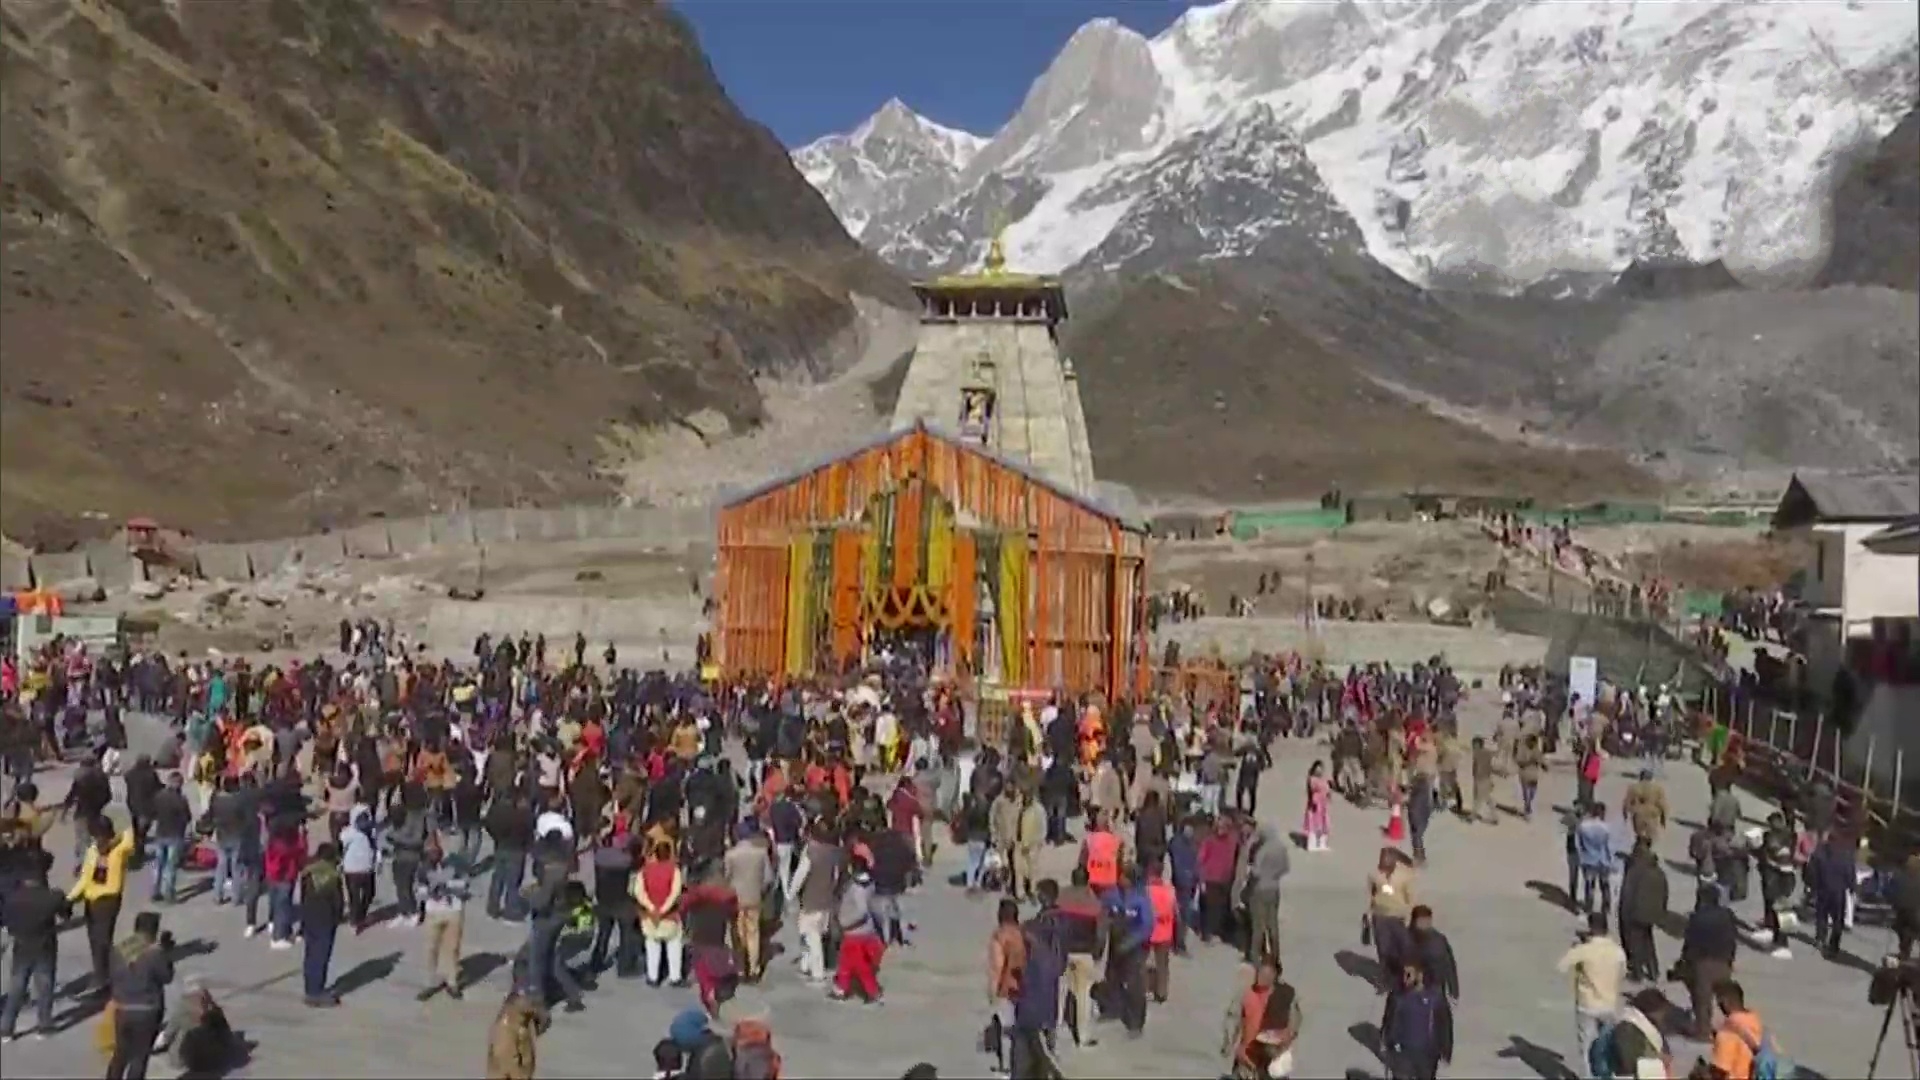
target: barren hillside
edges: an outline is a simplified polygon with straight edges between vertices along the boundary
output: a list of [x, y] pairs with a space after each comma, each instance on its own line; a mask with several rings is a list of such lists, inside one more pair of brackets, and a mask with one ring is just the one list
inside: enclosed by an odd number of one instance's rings
[[1653, 480], [1619, 456], [1500, 441], [1476, 427], [1429, 411], [1367, 377], [1363, 359], [1295, 323], [1286, 307], [1204, 271], [1132, 282], [1074, 324], [1066, 342], [1077, 367], [1098, 474], [1153, 494], [1180, 493], [1223, 499], [1268, 499], [1317, 496], [1334, 483], [1351, 492], [1411, 490], [1527, 492], [1554, 499], [1628, 495], [1652, 490]]
[[146, 513], [209, 534], [261, 534], [458, 501], [565, 500], [610, 493], [597, 437], [616, 425], [669, 425], [706, 409], [745, 429], [763, 416], [755, 375], [819, 375], [849, 361], [854, 293], [899, 301], [898, 279], [855, 246], [770, 133], [738, 114], [679, 16], [645, 0], [584, 4], [465, 0], [298, 0], [181, 4], [157, 0], [5, 0], [0, 5], [0, 231], [6, 280], [0, 299], [0, 528], [17, 537], [50, 538], [103, 518]]
[[1908, 113], [1896, 129], [1869, 152], [1861, 155], [1843, 176], [1835, 191], [1832, 251], [1821, 276], [1821, 283], [1879, 285], [1910, 292], [1920, 291], [1920, 110]]

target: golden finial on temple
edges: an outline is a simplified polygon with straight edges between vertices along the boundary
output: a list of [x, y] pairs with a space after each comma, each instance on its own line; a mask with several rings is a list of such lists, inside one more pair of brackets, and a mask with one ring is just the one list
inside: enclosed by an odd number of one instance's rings
[[989, 274], [1000, 274], [1004, 272], [1006, 264], [1006, 259], [1004, 247], [1004, 235], [1005, 229], [1004, 225], [996, 230], [990, 242], [989, 248], [985, 258], [984, 267], [985, 272]]

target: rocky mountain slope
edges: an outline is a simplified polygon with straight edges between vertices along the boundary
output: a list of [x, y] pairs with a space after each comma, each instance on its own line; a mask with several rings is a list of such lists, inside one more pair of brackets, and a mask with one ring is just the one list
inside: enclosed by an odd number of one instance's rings
[[1151, 495], [1176, 494], [1227, 500], [1312, 498], [1336, 484], [1350, 492], [1423, 490], [1524, 492], [1550, 500], [1627, 496], [1654, 491], [1656, 479], [1617, 454], [1499, 438], [1468, 419], [1450, 416], [1369, 375], [1360, 353], [1300, 318], [1301, 305], [1276, 303], [1271, 292], [1253, 290], [1218, 266], [1132, 279], [1092, 304], [1071, 324], [1066, 344], [1075, 358], [1098, 473]]
[[1821, 284], [1879, 285], [1908, 292], [1920, 292], [1920, 109], [1909, 113], [1884, 140], [1862, 155], [1844, 173], [1834, 195], [1832, 225], [1833, 247], [1819, 280]]
[[[1887, 133], [1916, 97], [1916, 2], [1778, 3], [1527, 2], [1523, 0], [1297, 4], [1228, 0], [1188, 11], [1151, 41], [1108, 19], [1091, 22], [1071, 39], [1006, 125], [979, 145], [956, 133], [886, 137], [881, 130], [933, 129], [896, 106], [849, 137], [834, 136], [795, 155], [844, 220], [892, 262], [915, 272], [976, 263], [985, 243], [980, 222], [1008, 218], [1012, 261], [1037, 271], [1111, 265], [1115, 255], [1145, 250], [1117, 232], [1129, 221], [1184, 219], [1213, 255], [1230, 255], [1287, 224], [1285, 207], [1258, 200], [1203, 200], [1165, 179], [1225, 168], [1252, 184], [1287, 183], [1288, 159], [1248, 132], [1277, 123], [1292, 132], [1376, 260], [1410, 280], [1521, 286], [1556, 272], [1616, 271], [1636, 260], [1724, 261], [1741, 276], [1806, 275], [1829, 246], [1821, 196], [1852, 150]], [[941, 142], [968, 147], [963, 155], [900, 148]]]
[[853, 296], [905, 301], [899, 280], [852, 241], [769, 132], [744, 118], [725, 96], [686, 24], [669, 9], [641, 0], [588, 4], [461, 0], [292, 0], [184, 5], [162, 0], [5, 0], [0, 5], [0, 232], [6, 288], [0, 294], [0, 529], [28, 538], [138, 513], [211, 534], [265, 534], [421, 507], [587, 498], [610, 493], [605, 434], [687, 421], [752, 427], [764, 410], [755, 376], [823, 374], [859, 351]]
[[[1170, 242], [1135, 255], [1154, 272], [1074, 273], [1076, 316], [1066, 342], [1078, 365], [1099, 472], [1155, 493], [1177, 493], [1182, 472], [1152, 452], [1155, 438], [1192, 448], [1178, 460], [1209, 462], [1203, 482], [1218, 497], [1280, 497], [1336, 479], [1359, 491], [1362, 484], [1497, 487], [1573, 496], [1612, 484], [1631, 491], [1647, 471], [1724, 491], [1762, 483], [1756, 476], [1791, 467], [1910, 469], [1920, 458], [1920, 310], [1912, 293], [1871, 284], [1779, 291], [1746, 290], [1723, 266], [1640, 261], [1618, 275], [1565, 275], [1515, 296], [1414, 286], [1347, 244], [1338, 208], [1303, 182], [1273, 201], [1302, 223], [1271, 232], [1230, 257], [1195, 260], [1180, 250], [1185, 232], [1175, 220], [1157, 226]], [[1876, 239], [1863, 231], [1847, 264], [1886, 269], [1913, 257], [1896, 228]], [[1229, 174], [1183, 180], [1199, 205], [1243, 183]], [[1843, 202], [1829, 211], [1840, 230], [1856, 230], [1862, 206]], [[1871, 159], [1900, 161], [1896, 131]], [[1611, 452], [1574, 458], [1542, 452], [1574, 447]], [[1875, 174], [1897, 191], [1898, 169]]]

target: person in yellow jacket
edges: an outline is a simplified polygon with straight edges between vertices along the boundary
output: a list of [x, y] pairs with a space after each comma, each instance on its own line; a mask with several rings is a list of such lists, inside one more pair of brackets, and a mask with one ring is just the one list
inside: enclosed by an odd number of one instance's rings
[[121, 911], [128, 862], [134, 850], [134, 836], [131, 829], [117, 832], [103, 817], [90, 824], [92, 842], [83, 855], [79, 876], [68, 892], [69, 900], [83, 904], [93, 975], [93, 992], [104, 994], [109, 988], [110, 962], [116, 939], [117, 921]]

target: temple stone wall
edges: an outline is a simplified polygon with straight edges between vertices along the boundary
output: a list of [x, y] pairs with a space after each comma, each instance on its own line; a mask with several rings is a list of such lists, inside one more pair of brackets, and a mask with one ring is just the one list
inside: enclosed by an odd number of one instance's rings
[[1067, 377], [1066, 368], [1046, 324], [1028, 321], [959, 320], [926, 322], [901, 388], [892, 422], [897, 430], [923, 420], [929, 428], [958, 436], [964, 390], [987, 384], [995, 393], [995, 406], [987, 446], [996, 453], [1077, 494], [1092, 495], [1093, 467], [1076, 380]]

